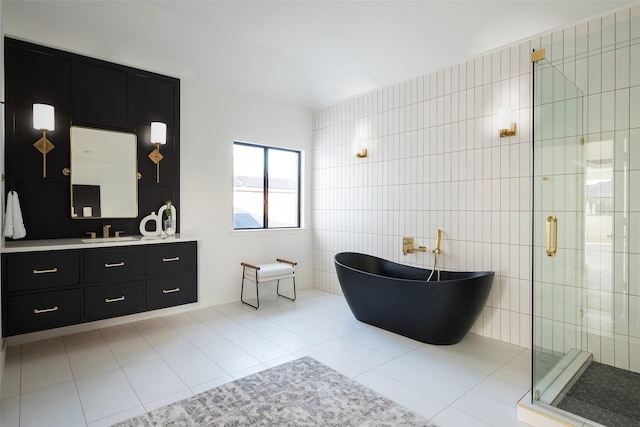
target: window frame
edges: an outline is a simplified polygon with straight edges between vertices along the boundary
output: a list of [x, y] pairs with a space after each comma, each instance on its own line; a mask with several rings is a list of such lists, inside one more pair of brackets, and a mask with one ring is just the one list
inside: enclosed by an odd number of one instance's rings
[[[301, 229], [301, 199], [302, 177], [302, 151], [300, 150], [259, 144], [242, 141], [234, 141], [233, 146], [239, 145], [263, 149], [263, 188], [262, 227], [256, 227], [236, 228], [235, 223], [235, 203], [232, 207], [233, 227], [233, 231], [258, 230], [274, 230], [297, 229]], [[296, 210], [297, 208], [296, 219], [297, 225], [291, 226], [273, 227], [269, 226], [268, 204], [269, 200], [269, 172], [268, 168], [269, 162], [269, 150], [275, 150], [293, 153], [297, 154], [297, 189], [296, 193], [297, 199]], [[235, 188], [233, 191], [235, 200]], [[234, 157], [234, 165], [236, 159]]]

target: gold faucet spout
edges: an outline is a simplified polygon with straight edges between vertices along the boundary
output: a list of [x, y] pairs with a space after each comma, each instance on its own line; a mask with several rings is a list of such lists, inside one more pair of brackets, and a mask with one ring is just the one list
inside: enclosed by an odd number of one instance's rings
[[111, 226], [112, 225], [103, 225], [103, 237], [105, 238], [109, 238], [109, 230]]
[[425, 252], [427, 251], [427, 248], [424, 246], [420, 246], [417, 248], [412, 248], [406, 249], [407, 254], [408, 253]]

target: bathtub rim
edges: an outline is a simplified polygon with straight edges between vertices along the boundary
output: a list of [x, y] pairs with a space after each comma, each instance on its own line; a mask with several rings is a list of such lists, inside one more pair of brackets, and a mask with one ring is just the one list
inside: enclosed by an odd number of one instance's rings
[[480, 277], [495, 275], [495, 271], [463, 271], [441, 270], [439, 271], [441, 272], [465, 274], [466, 273], [470, 275], [453, 279], [437, 281], [438, 280], [429, 280], [409, 279], [400, 277], [383, 275], [374, 273], [364, 270], [358, 269], [338, 261], [337, 257], [342, 254], [349, 255], [354, 255], [374, 259], [381, 262], [388, 263], [404, 268], [427, 272], [426, 277], [433, 270], [408, 265], [385, 259], [380, 257], [359, 252], [347, 251], [339, 252], [334, 255], [334, 263], [339, 264], [340, 266], [356, 272], [395, 281], [411, 283], [430, 284], [445, 284], [453, 282], [459, 282], [476, 279]]

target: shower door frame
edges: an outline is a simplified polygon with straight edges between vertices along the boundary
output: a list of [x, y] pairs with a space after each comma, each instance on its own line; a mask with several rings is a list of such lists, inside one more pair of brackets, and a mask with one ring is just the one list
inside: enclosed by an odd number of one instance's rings
[[[533, 149], [532, 273], [532, 402], [554, 405], [591, 360], [590, 354], [584, 352], [584, 274], [585, 270], [584, 233], [584, 140], [583, 93], [544, 57], [544, 49], [532, 53], [533, 121]], [[547, 367], [542, 368], [543, 355], [548, 359]]]

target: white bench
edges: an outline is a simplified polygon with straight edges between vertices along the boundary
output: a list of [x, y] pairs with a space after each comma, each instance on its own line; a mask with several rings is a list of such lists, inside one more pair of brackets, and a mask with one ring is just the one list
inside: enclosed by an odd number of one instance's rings
[[[277, 258], [275, 263], [257, 265], [241, 262], [243, 270], [241, 289], [241, 301], [246, 304], [256, 309], [259, 309], [259, 296], [258, 285], [264, 282], [277, 281], [277, 287], [276, 289], [277, 295], [288, 299], [292, 301], [296, 300], [295, 275], [295, 267], [298, 262]], [[245, 279], [254, 281], [256, 285], [256, 296], [257, 304], [254, 305], [244, 300], [244, 285]], [[279, 293], [279, 282], [284, 279], [291, 279], [293, 283], [293, 298]]]

